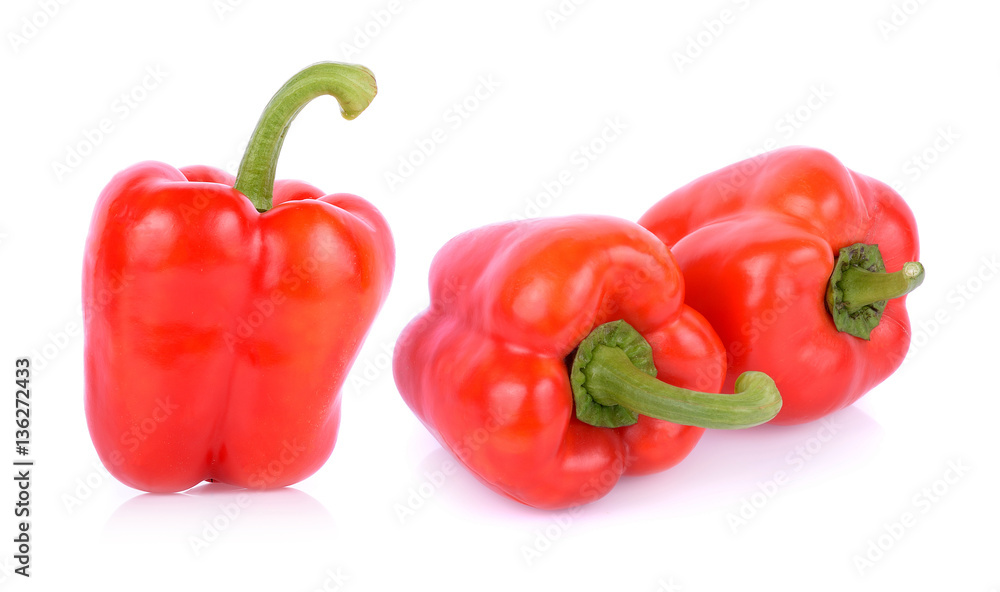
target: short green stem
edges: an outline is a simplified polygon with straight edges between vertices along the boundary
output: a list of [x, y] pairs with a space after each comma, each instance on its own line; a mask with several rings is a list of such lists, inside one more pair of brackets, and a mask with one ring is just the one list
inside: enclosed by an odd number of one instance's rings
[[922, 284], [925, 275], [923, 265], [918, 262], [906, 262], [899, 271], [887, 273], [878, 245], [858, 243], [841, 249], [827, 286], [826, 304], [837, 330], [866, 340], [870, 339], [871, 333], [879, 324], [888, 301], [906, 295]]
[[777, 414], [781, 407], [781, 398], [773, 380], [762, 372], [745, 372], [736, 381], [734, 394], [706, 393], [682, 388], [657, 380], [652, 362], [652, 350], [639, 333], [622, 320], [597, 327], [581, 344], [574, 360], [571, 376], [578, 419], [600, 427], [619, 427], [635, 423], [639, 414], [683, 425], [721, 429], [747, 428], [767, 422]]
[[337, 99], [344, 118], [350, 120], [355, 118], [369, 106], [377, 91], [374, 75], [366, 68], [358, 65], [325, 62], [314, 64], [299, 72], [283, 85], [267, 105], [252, 135], [238, 170], [235, 189], [248, 197], [260, 213], [268, 210], [272, 207], [273, 189], [277, 162], [285, 136], [291, 123], [302, 108], [317, 96], [330, 95]]
[[902, 269], [894, 273], [874, 272], [852, 266], [842, 272], [839, 286], [842, 292], [842, 300], [846, 306], [849, 313], [857, 311], [863, 307], [882, 301], [904, 296], [919, 286], [924, 278], [924, 267], [918, 262], [907, 262]]

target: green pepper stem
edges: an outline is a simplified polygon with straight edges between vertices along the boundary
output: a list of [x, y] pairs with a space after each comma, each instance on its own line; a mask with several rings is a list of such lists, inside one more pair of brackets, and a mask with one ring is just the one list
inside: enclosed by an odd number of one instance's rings
[[918, 262], [906, 262], [900, 271], [892, 273], [875, 272], [852, 266], [844, 270], [841, 275], [838, 286], [842, 291], [842, 302], [846, 305], [848, 314], [853, 313], [868, 305], [904, 296], [920, 286], [924, 279], [924, 266]]
[[899, 272], [887, 273], [878, 244], [855, 243], [849, 246], [841, 248], [827, 284], [826, 305], [837, 330], [868, 341], [873, 331], [878, 327], [889, 300], [905, 295], [919, 286], [924, 281], [924, 266], [917, 262], [907, 262]]
[[364, 66], [329, 62], [322, 62], [308, 67], [298, 73], [282, 86], [269, 102], [261, 116], [252, 135], [239, 167], [234, 188], [249, 198], [259, 212], [264, 212], [272, 208], [273, 188], [277, 162], [285, 136], [291, 123], [302, 108], [317, 96], [330, 95], [336, 98], [340, 106], [343, 117], [349, 120], [354, 119], [364, 111], [375, 97], [377, 90], [373, 74]]
[[600, 345], [595, 348], [592, 361], [585, 370], [587, 389], [597, 401], [606, 400], [627, 408], [636, 413], [680, 424], [706, 428], [727, 429], [747, 428], [767, 422], [777, 414], [781, 406], [781, 399], [773, 379], [761, 372], [745, 372], [737, 380], [735, 386], [736, 393], [731, 395], [699, 392], [678, 387], [661, 381], [635, 368], [621, 349]]
[[783, 403], [774, 381], [764, 373], [751, 371], [740, 374], [735, 384], [736, 394], [704, 393], [675, 386], [657, 379], [652, 357], [652, 348], [636, 330], [623, 321], [616, 321], [596, 327], [579, 345], [572, 364], [570, 378], [578, 420], [600, 427], [619, 427], [634, 424], [640, 414], [679, 424], [706, 428], [729, 429], [747, 428], [764, 423], [776, 416]]

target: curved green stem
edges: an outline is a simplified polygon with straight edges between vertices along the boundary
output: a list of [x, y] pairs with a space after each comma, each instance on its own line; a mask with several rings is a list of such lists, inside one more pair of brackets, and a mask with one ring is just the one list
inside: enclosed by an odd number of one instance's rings
[[268, 211], [272, 205], [273, 189], [277, 160], [286, 134], [291, 123], [302, 108], [317, 96], [330, 95], [337, 99], [344, 119], [352, 120], [366, 109], [376, 95], [377, 89], [373, 74], [364, 66], [327, 62], [312, 65], [299, 72], [281, 87], [265, 108], [252, 135], [239, 167], [234, 188], [247, 196], [260, 212]]
[[923, 265], [918, 262], [906, 262], [898, 272], [887, 273], [878, 245], [859, 243], [841, 249], [827, 287], [826, 305], [838, 330], [866, 340], [870, 339], [870, 334], [879, 324], [888, 300], [904, 296], [920, 286], [924, 279], [925, 274]]
[[674, 386], [656, 379], [651, 348], [638, 332], [622, 320], [597, 327], [578, 347], [571, 371], [571, 378], [578, 419], [598, 427], [619, 427], [636, 423], [639, 414], [680, 424], [706, 428], [729, 429], [747, 428], [767, 422], [777, 414], [781, 407], [781, 399], [773, 379], [761, 372], [744, 372], [736, 381], [734, 394], [705, 393]]

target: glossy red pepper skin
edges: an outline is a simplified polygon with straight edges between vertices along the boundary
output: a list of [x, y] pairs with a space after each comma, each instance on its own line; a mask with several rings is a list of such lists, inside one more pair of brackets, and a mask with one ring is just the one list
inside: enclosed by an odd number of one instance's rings
[[888, 377], [902, 362], [910, 342], [910, 327], [904, 297], [889, 300], [881, 322], [867, 341], [837, 330], [825, 305], [825, 294], [839, 249], [858, 243], [877, 244], [890, 273], [919, 257], [916, 223], [911, 211], [896, 192], [880, 181], [849, 170], [830, 154], [815, 148], [791, 147], [756, 156], [702, 177], [668, 195], [644, 214], [639, 223], [657, 235], [672, 251], [684, 273], [688, 301], [711, 322], [728, 350], [727, 386], [745, 369], [759, 370], [772, 376], [781, 392], [784, 406], [772, 423], [795, 424], [814, 420], [847, 406]]
[[436, 438], [488, 487], [523, 504], [549, 509], [573, 507], [603, 497], [623, 474], [644, 474], [665, 470], [686, 457], [704, 430], [639, 415], [636, 425], [601, 429], [577, 420], [565, 361], [579, 342], [601, 323], [624, 318], [651, 344], [658, 379], [684, 387], [718, 393], [725, 370], [725, 354], [721, 343], [704, 318], [684, 303], [683, 280], [668, 250], [651, 234], [631, 222], [606, 217], [575, 216], [498, 224], [467, 232], [449, 241], [435, 257], [430, 273], [431, 307], [411, 322], [397, 341], [393, 372], [404, 400]]
[[99, 197], [86, 245], [84, 273], [86, 412], [90, 433], [101, 460], [114, 476], [131, 487], [152, 492], [181, 491], [207, 479], [253, 488], [281, 487], [304, 479], [325, 463], [335, 443], [340, 419], [340, 387], [364, 337], [389, 288], [394, 265], [394, 246], [385, 220], [373, 206], [355, 195], [328, 195], [300, 181], [278, 181], [274, 187], [274, 207], [262, 214], [234, 186], [233, 176], [209, 167], [174, 168], [159, 162], [142, 162], [116, 175]]

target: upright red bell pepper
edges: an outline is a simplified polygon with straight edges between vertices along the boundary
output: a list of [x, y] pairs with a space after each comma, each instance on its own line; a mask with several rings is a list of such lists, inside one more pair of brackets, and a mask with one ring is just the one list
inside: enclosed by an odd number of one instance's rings
[[590, 502], [606, 494], [623, 474], [645, 474], [667, 469], [686, 457], [706, 427], [735, 428], [758, 424], [772, 418], [782, 404], [771, 380], [761, 373], [747, 373], [735, 383], [736, 395], [717, 395], [725, 372], [725, 350], [705, 318], [684, 304], [683, 280], [668, 250], [651, 234], [635, 224], [614, 218], [579, 216], [498, 224], [465, 233], [449, 241], [435, 257], [430, 273], [431, 307], [411, 322], [397, 341], [393, 372], [402, 397], [429, 430], [480, 480], [496, 491], [525, 504], [542, 508], [564, 508]]
[[131, 487], [154, 492], [182, 491], [205, 479], [254, 488], [280, 487], [305, 479], [326, 461], [335, 443], [340, 419], [340, 386], [389, 288], [394, 265], [394, 245], [386, 221], [371, 204], [352, 194], [328, 194], [299, 181], [274, 181], [275, 167], [285, 133], [298, 111], [313, 98], [326, 94], [336, 96], [347, 120], [358, 116], [376, 95], [372, 73], [360, 66], [325, 63], [309, 67], [292, 78], [272, 99], [256, 127], [236, 177], [209, 167], [174, 168], [162, 163], [142, 162], [116, 175], [99, 197], [87, 241], [84, 268], [86, 411], [91, 436], [101, 460], [114, 476]]
[[849, 405], [886, 378], [901, 364], [909, 345], [910, 329], [904, 296], [922, 282], [925, 273], [920, 263], [915, 218], [900, 196], [884, 183], [850, 170], [828, 153], [812, 148], [790, 147], [748, 159], [702, 177], [668, 195], [644, 214], [639, 223], [653, 232], [670, 248], [684, 273], [688, 301], [709, 320], [725, 344], [729, 358], [727, 385], [731, 386], [739, 373], [748, 369], [764, 371], [774, 378], [783, 397], [783, 408], [772, 423], [795, 424], [816, 419]]

